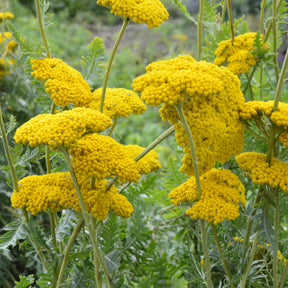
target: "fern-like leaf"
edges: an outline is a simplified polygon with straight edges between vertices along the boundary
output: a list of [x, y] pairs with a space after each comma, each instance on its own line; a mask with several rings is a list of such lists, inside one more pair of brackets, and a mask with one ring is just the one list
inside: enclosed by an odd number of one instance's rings
[[189, 12], [184, 4], [179, 0], [172, 0], [172, 1], [179, 9], [186, 17], [196, 25], [197, 25], [197, 21], [196, 20]]

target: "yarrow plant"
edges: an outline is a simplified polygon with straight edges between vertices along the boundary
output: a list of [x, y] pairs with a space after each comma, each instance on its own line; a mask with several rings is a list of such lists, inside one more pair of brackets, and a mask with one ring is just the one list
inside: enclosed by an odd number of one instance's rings
[[[88, 56], [82, 58], [82, 66], [89, 65], [87, 71], [80, 72], [55, 56], [46, 36], [47, 1], [34, 0], [43, 47], [29, 50], [29, 41], [21, 36], [15, 27], [5, 23], [14, 15], [6, 11], [0, 13], [3, 30], [0, 36], [3, 66], [0, 82], [12, 72], [4, 64], [15, 60], [14, 50], [18, 45], [22, 59], [26, 60], [28, 75], [37, 89], [42, 110], [30, 119], [16, 126], [14, 118], [5, 126], [0, 109], [1, 134], [8, 166], [4, 167], [11, 189], [10, 193], [11, 209], [17, 217], [16, 221], [7, 225], [0, 239], [0, 247], [4, 251], [19, 244], [36, 254], [38, 268], [33, 270], [34, 275], [19, 275], [15, 287], [108, 287], [285, 287], [288, 270], [286, 240], [287, 217], [283, 212], [285, 196], [288, 191], [287, 164], [288, 130], [288, 107], [285, 101], [286, 90], [284, 86], [288, 65], [287, 52], [279, 74], [277, 59], [277, 25], [286, 10], [282, 1], [272, 0], [272, 16], [264, 28], [265, 0], [261, 4], [261, 31], [235, 34], [239, 32], [239, 22], [233, 21], [231, 1], [201, 1], [197, 21], [180, 1], [173, 1], [189, 20], [197, 24], [197, 50], [193, 55], [182, 53], [149, 63], [143, 71], [131, 80], [131, 88], [108, 86], [110, 75], [118, 64], [113, 62], [126, 29], [131, 21], [150, 29], [165, 25], [170, 15], [160, 0], [98, 0], [96, 4], [109, 8], [111, 13], [122, 18], [123, 24], [108, 59], [102, 85], [93, 85], [88, 79], [102, 64], [99, 60], [104, 52], [102, 40], [96, 36], [90, 43]], [[116, 125], [134, 116], [150, 121], [144, 116], [150, 105], [168, 128], [146, 147], [131, 143], [124, 143]], [[206, 43], [217, 32], [220, 40], [209, 56], [201, 51], [203, 34], [207, 33]], [[209, 14], [217, 23], [224, 21], [226, 8], [229, 12], [230, 32], [224, 22], [211, 34], [211, 26], [203, 20]], [[162, 149], [168, 138], [173, 141], [173, 133], [176, 141], [170, 148], [174, 155], [164, 162]], [[271, 91], [263, 100], [264, 77]], [[212, 64], [208, 60], [212, 52], [215, 58]], [[15, 32], [16, 42], [12, 36], [7, 27]], [[146, 204], [154, 211], [147, 215]], [[158, 203], [165, 203], [159, 213]], [[277, 74], [272, 80], [271, 71]], [[245, 94], [250, 89], [250, 98]]]

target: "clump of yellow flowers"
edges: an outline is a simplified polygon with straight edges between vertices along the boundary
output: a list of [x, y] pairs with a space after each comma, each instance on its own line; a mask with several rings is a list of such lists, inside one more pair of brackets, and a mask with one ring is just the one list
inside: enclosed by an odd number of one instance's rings
[[140, 76], [134, 80], [132, 86], [134, 90], [141, 93], [141, 98], [146, 104], [156, 106], [164, 103], [160, 111], [163, 121], [168, 120], [170, 124], [173, 124], [176, 131], [176, 139], [178, 144], [184, 148], [185, 155], [182, 161], [183, 164], [180, 171], [193, 176], [193, 172], [192, 158], [187, 136], [184, 129], [183, 124], [179, 124], [179, 118], [174, 105], [184, 102], [183, 109], [192, 133], [195, 144], [199, 171], [201, 175], [214, 167], [216, 161], [223, 163], [230, 159], [232, 156], [240, 153], [244, 143], [244, 130], [239, 119], [239, 108], [244, 102], [244, 98], [240, 89], [240, 82], [238, 78], [225, 67], [219, 67], [213, 64], [203, 61], [197, 62], [190, 55], [180, 56], [172, 59], [151, 63], [146, 68], [146, 74]]
[[194, 202], [191, 208], [190, 208], [185, 212], [193, 219], [197, 219], [199, 218], [204, 219], [215, 224], [215, 225], [226, 220], [233, 220], [239, 216], [239, 202], [244, 206], [246, 204], [245, 193], [245, 188], [239, 180], [238, 177], [229, 170], [225, 169], [212, 169], [200, 177], [201, 185], [201, 197], [197, 202], [197, 191], [195, 178], [192, 177], [169, 193], [169, 197], [174, 205], [177, 205], [182, 202], [189, 201]]
[[131, 19], [134, 22], [142, 23], [146, 23], [149, 28], [157, 27], [161, 25], [164, 21], [168, 20], [169, 16], [168, 12], [161, 2], [162, 1], [156, 0], [120, 0], [122, 1], [116, 0], [98, 0], [97, 3], [102, 6], [105, 6], [111, 9], [111, 13], [124, 17]]
[[[254, 46], [256, 35], [258, 33], [250, 32], [238, 36], [234, 38], [234, 41], [231, 39], [219, 42], [218, 47], [215, 53], [216, 57], [213, 64], [220, 65], [227, 65], [227, 68], [235, 74], [248, 73], [251, 67], [256, 65], [259, 59], [252, 53], [256, 47]], [[267, 49], [268, 47], [265, 43], [262, 49]]]

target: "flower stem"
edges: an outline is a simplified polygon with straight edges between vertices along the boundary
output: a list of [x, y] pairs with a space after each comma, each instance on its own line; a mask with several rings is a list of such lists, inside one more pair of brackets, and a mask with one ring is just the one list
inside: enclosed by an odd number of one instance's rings
[[281, 276], [279, 287], [279, 288], [283, 288], [283, 286], [285, 283], [286, 278], [288, 273], [288, 261], [286, 261], [286, 264], [283, 272]]
[[253, 88], [252, 90], [251, 81], [251, 77], [248, 76], [248, 73], [245, 73], [245, 75], [247, 80], [247, 84], [250, 92], [251, 100], [254, 101]]
[[256, 70], [257, 66], [255, 65], [253, 68], [253, 69], [250, 74], [248, 78], [246, 79], [248, 80], [246, 85], [243, 91], [242, 92], [244, 96], [245, 96], [245, 95], [247, 91], [250, 86], [251, 81]]
[[[101, 256], [97, 241], [96, 236], [92, 222], [90, 218], [89, 214], [86, 209], [85, 203], [82, 196], [80, 188], [71, 162], [70, 156], [67, 149], [63, 147], [61, 150], [63, 154], [69, 170], [71, 175], [72, 180], [75, 188], [81, 209], [82, 214], [86, 225], [88, 229], [89, 233], [92, 243], [93, 247], [94, 255], [97, 255], [97, 257], [94, 261], [94, 265], [97, 265], [97, 260], [99, 261], [102, 268], [105, 276], [107, 280], [109, 288], [113, 288], [114, 287], [108, 270]], [[95, 275], [96, 282], [98, 278], [98, 275]], [[100, 287], [97, 288], [101, 288], [101, 285]]]
[[117, 123], [117, 117], [115, 117], [114, 120], [112, 127], [110, 129], [108, 136], [112, 136], [111, 135]]
[[55, 229], [55, 213], [49, 211], [48, 214], [49, 214], [50, 226], [51, 233], [52, 239], [52, 243], [55, 251], [57, 251], [58, 247], [57, 246], [56, 236]]
[[274, 288], [278, 288], [278, 266], [279, 258], [278, 260], [279, 241], [279, 220], [280, 214], [279, 201], [279, 197], [278, 193], [277, 193], [275, 201], [274, 216], [274, 223], [275, 241], [275, 249], [273, 257], [273, 286]]
[[128, 25], [129, 19], [125, 17], [123, 20], [123, 23], [121, 29], [113, 47], [108, 64], [106, 70], [103, 83], [102, 92], [100, 103], [100, 112], [103, 112], [104, 105], [105, 95], [106, 90], [109, 76], [113, 60], [120, 42]]
[[261, 5], [260, 20], [260, 33], [263, 34], [264, 32], [264, 17], [266, 2], [266, 0], [262, 0]]
[[200, 0], [199, 13], [199, 19], [197, 25], [197, 60], [200, 61], [201, 57], [202, 39], [203, 22], [204, 8], [204, 0]]
[[226, 260], [224, 259], [222, 257], [222, 250], [219, 239], [217, 232], [217, 229], [215, 224], [214, 226], [213, 222], [211, 225], [214, 237], [218, 251], [220, 259], [222, 258], [222, 260], [222, 261], [224, 268], [225, 272], [229, 279], [230, 285], [231, 288], [235, 288], [235, 286], [233, 282], [231, 273], [227, 264]]
[[43, 41], [46, 52], [46, 56], [47, 58], [51, 58], [51, 52], [50, 52], [48, 43], [47, 38], [45, 33], [45, 29], [42, 17], [40, 4], [40, 0], [35, 0], [36, 13], [39, 27], [41, 36]]
[[252, 248], [249, 254], [249, 259], [245, 270], [240, 283], [240, 288], [244, 288], [246, 287], [246, 283], [249, 273], [251, 270], [252, 263], [257, 249], [257, 240], [259, 232], [258, 230], [257, 232], [254, 239], [253, 243]]
[[232, 12], [231, 0], [228, 0], [228, 5], [229, 19], [231, 31], [232, 40], [232, 44], [233, 46], [235, 34], [234, 33], [233, 19]]
[[78, 235], [80, 231], [83, 226], [84, 222], [84, 220], [82, 216], [80, 216], [80, 217], [77, 224], [74, 229], [64, 250], [58, 265], [55, 275], [51, 284], [50, 287], [53, 288], [53, 287], [60, 288], [62, 283], [62, 280], [65, 268], [67, 264], [70, 250]]
[[273, 50], [274, 56], [273, 58], [274, 62], [274, 66], [275, 72], [276, 82], [278, 82], [279, 76], [279, 72], [277, 56], [277, 29], [276, 24], [277, 10], [277, 6], [276, 4], [277, 0], [272, 0], [272, 21], [273, 39]]
[[221, 25], [222, 24], [223, 24], [225, 20], [225, 16], [226, 10], [227, 0], [224, 0], [222, 11]]

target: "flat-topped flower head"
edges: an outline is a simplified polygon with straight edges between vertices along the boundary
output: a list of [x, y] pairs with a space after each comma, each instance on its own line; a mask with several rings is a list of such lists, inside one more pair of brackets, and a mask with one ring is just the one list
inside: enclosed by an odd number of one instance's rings
[[[137, 161], [137, 164], [138, 170], [140, 174], [147, 174], [154, 171], [158, 170], [162, 167], [158, 160], [158, 155], [155, 151], [151, 150], [151, 151], [147, 153], [144, 157]], [[132, 160], [146, 148], [136, 145], [130, 145], [132, 144], [124, 146], [127, 153]]]
[[[22, 179], [18, 182], [19, 192], [14, 191], [11, 197], [12, 207], [17, 208], [24, 209], [34, 215], [42, 211], [47, 211], [56, 212], [65, 209], [72, 209], [79, 212], [81, 210], [79, 201], [69, 172], [59, 172], [39, 176], [37, 175], [29, 176]], [[105, 220], [111, 208], [114, 212], [114, 213], [122, 217], [129, 217], [133, 211], [133, 207], [126, 197], [117, 193], [117, 189], [114, 185], [106, 192], [107, 179], [97, 179], [95, 182], [95, 188], [90, 191], [90, 177], [77, 175], [77, 178], [85, 205], [88, 212], [99, 220]]]
[[17, 143], [28, 144], [33, 147], [43, 144], [48, 145], [54, 148], [61, 146], [69, 147], [75, 144], [85, 133], [94, 132], [102, 132], [112, 125], [112, 120], [107, 116], [97, 111], [87, 108], [74, 108], [74, 109], [55, 114], [41, 114], [32, 118], [17, 129], [14, 138]]
[[115, 14], [115, 15], [131, 19], [134, 22], [143, 23], [147, 23], [148, 28], [159, 27], [163, 22], [168, 20], [169, 16], [168, 12], [162, 3], [158, 0], [97, 0], [97, 5], [105, 6], [111, 9], [111, 13]]
[[14, 17], [14, 15], [10, 12], [0, 12], [0, 21], [2, 22], [4, 20], [13, 19]]
[[30, 74], [36, 79], [40, 80], [45, 81], [46, 92], [50, 94], [52, 99], [55, 104], [65, 108], [69, 103], [73, 103], [75, 107], [82, 107], [87, 105], [91, 100], [91, 91], [88, 82], [84, 80], [81, 74], [76, 70], [65, 63], [61, 59], [53, 58], [45, 58], [39, 59], [31, 60], [32, 68], [34, 71]]
[[203, 61], [197, 62], [189, 55], [184, 55], [168, 60], [151, 63], [146, 69], [147, 73], [137, 78], [133, 82], [133, 87], [136, 91], [141, 92], [141, 98], [149, 105], [157, 105], [164, 103], [160, 111], [163, 121], [168, 120], [170, 124], [175, 126], [177, 143], [184, 148], [185, 155], [182, 161], [183, 164], [180, 171], [190, 175], [194, 174], [192, 163], [192, 158], [188, 140], [183, 124], [179, 124], [179, 116], [174, 106], [178, 103], [184, 103], [183, 110], [191, 130], [196, 148], [198, 166], [201, 174], [205, 173], [214, 167], [216, 161], [224, 163], [233, 156], [241, 152], [244, 142], [244, 130], [239, 119], [239, 108], [244, 102], [244, 98], [240, 88], [240, 82], [237, 76], [224, 67], [219, 67], [213, 64]]
[[169, 197], [174, 205], [177, 205], [182, 202], [187, 201], [196, 201], [186, 212], [192, 219], [196, 219], [200, 218], [217, 224], [225, 220], [233, 220], [239, 216], [239, 204], [246, 205], [245, 193], [245, 189], [243, 185], [239, 180], [238, 177], [229, 170], [225, 169], [212, 169], [208, 172], [200, 177], [201, 187], [201, 197], [199, 201], [197, 201], [197, 192], [195, 177], [189, 179], [178, 187], [173, 190], [169, 193]]
[[266, 161], [267, 157], [265, 154], [258, 153], [254, 152], [246, 152], [242, 153], [235, 158], [239, 166], [245, 174], [247, 176], [256, 184], [263, 184], [261, 185], [267, 184], [272, 187], [275, 188], [279, 186], [284, 192], [288, 193], [288, 163], [279, 160], [275, 158], [272, 158], [270, 164]]
[[[248, 73], [251, 67], [255, 65], [258, 61], [258, 59], [252, 52], [257, 48], [254, 46], [257, 33], [251, 32], [235, 37], [232, 43], [232, 39], [219, 42], [218, 47], [215, 53], [216, 57], [213, 64], [220, 65], [226, 65], [229, 70], [235, 74]], [[267, 49], [268, 47], [265, 43], [262, 48]]]
[[[131, 90], [126, 89], [122, 88], [107, 88], [106, 90], [105, 97], [103, 113], [113, 119], [118, 118], [122, 116], [126, 118], [132, 113], [137, 115], [142, 114], [146, 111], [146, 107], [142, 100], [139, 98], [138, 94]], [[88, 107], [92, 109], [99, 110], [101, 99], [102, 92], [102, 88], [100, 88], [95, 90], [92, 94], [92, 98], [90, 103], [89, 103]]]
[[72, 161], [74, 169], [77, 173], [95, 177], [99, 179], [103, 179], [111, 175], [117, 175], [121, 182], [127, 182], [125, 181], [134, 182], [138, 182], [140, 177], [136, 162], [127, 154], [123, 145], [117, 142], [113, 138], [103, 135], [99, 135], [95, 133], [86, 135], [79, 140], [76, 146], [70, 149], [70, 154], [73, 156]]

